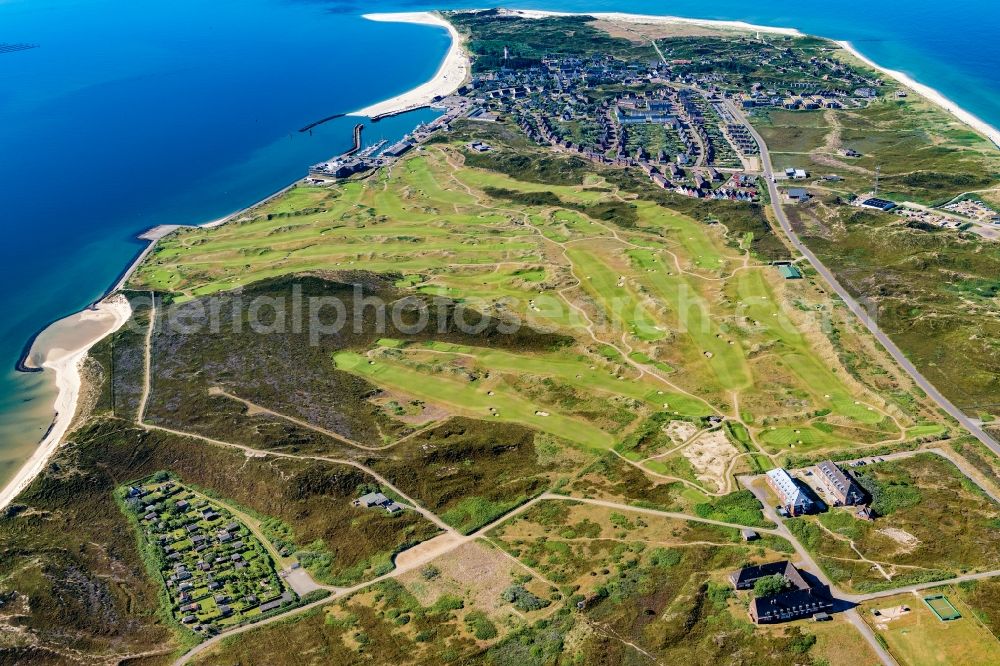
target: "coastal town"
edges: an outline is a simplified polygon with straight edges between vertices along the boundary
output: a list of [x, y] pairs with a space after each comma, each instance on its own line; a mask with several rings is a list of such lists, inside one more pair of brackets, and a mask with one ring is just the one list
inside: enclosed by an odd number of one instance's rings
[[[657, 60], [643, 62], [597, 53], [583, 57], [542, 56], [536, 64], [524, 65], [504, 47], [503, 56], [488, 71], [476, 71], [451, 95], [437, 95], [428, 101], [443, 114], [391, 145], [380, 143], [362, 149], [358, 133], [354, 150], [310, 168], [308, 179], [317, 183], [357, 176], [387, 165], [439, 132], [448, 132], [453, 121], [464, 118], [486, 123], [504, 120], [514, 123], [535, 143], [603, 165], [639, 169], [658, 187], [686, 197], [757, 203], [765, 186], [759, 147], [748, 120], [769, 110], [816, 112], [862, 109], [883, 99], [906, 102], [907, 92], [827, 54], [773, 45], [759, 33], [726, 40], [699, 41], [696, 56], [686, 43], [657, 53]], [[896, 214], [913, 226], [975, 233], [989, 240], [1000, 240], [1000, 209], [971, 196], [931, 207], [880, 198], [876, 174], [873, 190], [849, 195], [857, 207]], [[800, 167], [789, 167], [773, 177], [789, 185], [782, 190], [789, 203], [804, 204], [844, 179], [836, 173], [812, 174]], [[838, 155], [849, 160], [863, 156], [856, 149], [843, 147]]]

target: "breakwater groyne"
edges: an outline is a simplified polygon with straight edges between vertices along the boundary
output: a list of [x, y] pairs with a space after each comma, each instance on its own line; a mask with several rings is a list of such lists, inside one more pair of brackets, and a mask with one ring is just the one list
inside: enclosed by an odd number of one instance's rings
[[434, 104], [420, 104], [383, 113], [370, 117], [371, 122], [376, 123], [383, 119], [389, 118], [422, 109], [434, 107]]
[[309, 131], [314, 128], [327, 122], [344, 116], [346, 114], [339, 113], [321, 119], [313, 122], [303, 127], [298, 130], [301, 134]]
[[362, 134], [364, 126], [361, 122], [355, 125], [353, 132], [353, 147], [348, 151], [343, 154], [344, 157], [352, 155], [359, 151], [362, 145]]

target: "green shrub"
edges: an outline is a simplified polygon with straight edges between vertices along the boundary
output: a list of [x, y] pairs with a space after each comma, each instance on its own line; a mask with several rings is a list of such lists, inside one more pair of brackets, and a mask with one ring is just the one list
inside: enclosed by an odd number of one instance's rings
[[434, 602], [430, 609], [432, 613], [443, 613], [464, 608], [464, 601], [460, 598], [452, 595], [444, 594]]
[[788, 579], [783, 574], [776, 574], [763, 577], [755, 581], [753, 589], [754, 596], [758, 598], [762, 598], [775, 595], [784, 591], [790, 587]]
[[761, 505], [750, 490], [741, 490], [721, 497], [712, 502], [706, 502], [695, 505], [695, 511], [699, 517], [742, 525], [764, 527], [770, 526], [772, 524], [764, 518]]
[[681, 562], [682, 556], [679, 550], [663, 548], [657, 548], [650, 552], [650, 562], [653, 566], [667, 568], [675, 566]]
[[488, 640], [496, 637], [498, 634], [497, 628], [482, 611], [478, 611], [469, 612], [465, 617], [465, 621], [477, 640]]
[[509, 586], [500, 596], [505, 601], [514, 605], [515, 608], [523, 612], [528, 612], [542, 609], [550, 605], [549, 601], [538, 597], [519, 584]]

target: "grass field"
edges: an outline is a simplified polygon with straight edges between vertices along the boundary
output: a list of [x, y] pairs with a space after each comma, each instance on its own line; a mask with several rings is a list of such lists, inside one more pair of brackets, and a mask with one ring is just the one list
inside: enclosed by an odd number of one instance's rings
[[[816, 197], [809, 205], [786, 207], [803, 239], [848, 290], [878, 306], [879, 325], [942, 393], [972, 416], [989, 409], [997, 389], [998, 348], [990, 342], [1000, 329], [1000, 313], [990, 293], [1000, 266], [997, 244], [975, 235], [913, 223], [894, 215], [870, 215], [844, 205], [853, 196], [872, 191], [876, 168], [880, 168], [880, 193], [895, 201], [936, 206], [969, 192], [988, 201], [1000, 201], [1000, 155], [992, 144], [942, 110], [912, 94], [905, 100], [882, 100], [865, 109], [799, 112], [772, 110], [759, 112], [752, 118], [770, 147], [776, 171], [793, 165], [811, 171]], [[840, 149], [854, 149], [862, 154], [856, 158], [842, 157]], [[839, 182], [819, 181], [819, 176], [838, 174]]]
[[[977, 619], [972, 612], [950, 592], [950, 588], [936, 588], [933, 593], [945, 593], [956, 605], [964, 617], [944, 623], [916, 596], [909, 594], [885, 598], [863, 604], [861, 611], [863, 617], [886, 643], [891, 654], [904, 666], [970, 666], [990, 663], [991, 656], [1000, 653], [1000, 644], [987, 627]], [[881, 618], [873, 615], [871, 611], [897, 608], [904, 605], [911, 610], [893, 619]], [[926, 590], [923, 595], [931, 594]]]
[[[543, 501], [507, 523], [491, 531], [490, 537], [510, 552], [557, 584], [572, 586], [579, 593], [589, 597], [599, 586], [607, 583], [610, 569], [622, 559], [640, 560], [648, 552], [667, 549], [673, 550], [708, 545], [738, 548], [741, 541], [739, 530], [698, 523], [572, 502]], [[791, 551], [791, 545], [783, 539], [767, 536], [746, 551], [748, 558], [774, 558]]]
[[[967, 191], [997, 187], [1000, 162], [993, 146], [944, 112], [927, 102], [911, 96], [908, 100], [882, 100], [862, 109], [802, 112], [770, 110], [754, 119], [771, 151], [777, 170], [792, 166], [802, 168], [817, 175], [836, 173], [844, 179], [833, 187], [839, 192], [862, 192], [871, 190], [876, 165], [881, 168], [881, 189], [890, 199], [930, 204], [943, 201]], [[850, 148], [862, 154], [856, 158], [843, 158], [838, 151], [842, 148]]]
[[[849, 379], [828, 339], [802, 313], [823, 295], [807, 284], [790, 285], [727, 241], [725, 226], [705, 223], [628, 192], [610, 198], [616, 187], [598, 169], [575, 185], [532, 182], [495, 171], [461, 166], [466, 157], [455, 145], [435, 144], [362, 182], [326, 187], [298, 187], [239, 222], [212, 230], [183, 230], [164, 240], [132, 279], [132, 286], [170, 291], [180, 301], [272, 277], [303, 272], [344, 273], [361, 270], [390, 274], [399, 289], [501, 315], [574, 339], [564, 350], [534, 355], [508, 354], [492, 349], [376, 345], [372, 350], [341, 350], [334, 357], [336, 367], [391, 392], [402, 393], [453, 415], [517, 423], [600, 450], [611, 447], [651, 413], [662, 410], [688, 417], [730, 412], [738, 399], [745, 414], [767, 414], [769, 425], [747, 424], [770, 454], [791, 448], [834, 449], [899, 437], [898, 427], [886, 418], [882, 399]], [[825, 423], [812, 423], [817, 414], [825, 414]]]
[[488, 419], [496, 413], [496, 418], [515, 422], [555, 435], [571, 432], [574, 440], [586, 446], [597, 448], [609, 448], [613, 441], [610, 436], [596, 428], [557, 413], [540, 414], [535, 404], [512, 393], [491, 394], [490, 384], [484, 384], [472, 387], [467, 380], [436, 377], [434, 382], [426, 382], [427, 375], [381, 358], [375, 361], [354, 352], [339, 352], [333, 357], [338, 369], [358, 374], [378, 385], [405, 392], [422, 399], [442, 404], [454, 413]]

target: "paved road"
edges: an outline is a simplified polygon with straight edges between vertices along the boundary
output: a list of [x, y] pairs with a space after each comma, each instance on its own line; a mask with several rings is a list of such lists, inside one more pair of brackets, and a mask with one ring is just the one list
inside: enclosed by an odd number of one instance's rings
[[837, 280], [830, 270], [826, 268], [807, 246], [803, 244], [791, 226], [781, 204], [780, 193], [774, 180], [773, 167], [766, 144], [760, 135], [731, 100], [726, 100], [727, 107], [734, 116], [746, 125], [759, 146], [764, 177], [766, 181], [775, 215], [781, 227], [793, 245], [810, 263], [840, 297], [852, 313], [856, 315], [893, 358], [911, 377], [917, 385], [943, 409], [984, 444], [1000, 456], [1000, 444], [987, 434], [978, 424], [938, 391], [917, 369], [887, 335], [878, 327], [877, 323]]
[[807, 570], [831, 590], [839, 599], [842, 595], [836, 587], [825, 574], [822, 569], [807, 550], [802, 546], [787, 527], [784, 522], [777, 514], [774, 507], [769, 503], [764, 491], [752, 483], [754, 479], [759, 477], [741, 476], [736, 479], [745, 488], [751, 491], [760, 503], [765, 517], [776, 524], [777, 528], [773, 530], [758, 530], [767, 531], [782, 537], [788, 541], [794, 548], [800, 560], [808, 565]]
[[885, 461], [908, 458], [923, 453], [932, 453], [946, 459], [956, 466], [971, 481], [976, 485], [988, 496], [1000, 505], [1000, 496], [989, 482], [983, 476], [981, 472], [973, 467], [964, 459], [947, 449], [934, 447], [932, 448], [921, 448], [912, 450], [874, 456], [870, 455], [843, 461], [836, 461], [841, 465], [845, 464], [849, 465], [854, 462], [863, 461], [867, 464], [873, 464], [876, 458]]
[[[765, 516], [779, 527], [773, 531], [783, 537], [793, 546], [799, 559], [799, 567], [805, 569], [828, 587], [835, 599], [853, 600], [848, 598], [834, 585], [811, 555], [798, 541], [793, 535], [768, 501], [763, 491], [751, 484], [752, 477], [738, 477], [739, 483], [752, 492], [762, 505]], [[899, 666], [896, 661], [878, 640], [870, 626], [863, 620], [855, 608], [850, 608], [842, 613], [864, 638], [884, 666]], [[803, 562], [809, 566], [802, 566]]]
[[994, 578], [1000, 576], [1000, 569], [963, 575], [948, 579], [931, 582], [927, 582], [876, 592], [858, 595], [843, 595], [843, 599], [857, 603], [909, 593], [914, 593], [933, 588], [957, 584], [964, 582]]
[[[777, 525], [777, 529], [752, 528], [759, 532], [784, 537], [795, 549], [801, 563], [805, 563], [807, 566], [798, 565], [807, 570], [835, 593], [836, 598], [843, 598], [848, 595], [841, 595], [809, 553], [803, 548], [768, 504], [764, 496], [748, 484], [743, 484], [756, 494], [764, 507], [765, 516]], [[643, 513], [681, 520], [698, 522], [727, 527], [741, 528], [745, 526], [683, 514], [625, 505], [609, 501], [557, 495], [546, 493], [540, 497], [546, 499], [574, 501], [627, 511]], [[898, 666], [897, 662], [879, 642], [870, 626], [866, 624], [854, 608], [842, 612], [846, 618], [862, 635], [884, 666]]]
[[846, 618], [865, 639], [869, 645], [881, 661], [884, 666], [898, 666], [898, 662], [894, 658], [879, 641], [871, 627], [865, 622], [856, 609], [850, 609], [842, 613]]
[[[245, 625], [222, 632], [195, 646], [173, 662], [173, 666], [182, 666], [190, 661], [194, 657], [218, 644], [231, 636], [249, 631], [255, 630], [272, 623], [286, 620], [293, 616], [301, 614], [313, 608], [331, 603], [336, 599], [347, 597], [357, 592], [383, 581], [414, 570], [443, 554], [439, 552], [430, 552], [424, 557], [408, 562], [405, 566], [401, 566], [388, 573], [366, 582], [360, 583], [348, 588], [338, 589], [328, 596], [258, 622]], [[459, 546], [470, 541], [472, 537], [463, 537], [448, 549], [453, 550]]]
[[[740, 483], [754, 494], [763, 506], [765, 516], [777, 524], [778, 528], [772, 532], [784, 537], [793, 545], [800, 560], [799, 568], [804, 568], [814, 575], [829, 588], [835, 598], [855, 605], [866, 601], [906, 593], [911, 593], [930, 588], [972, 580], [984, 579], [1000, 576], [1000, 570], [969, 574], [942, 581], [929, 582], [867, 594], [849, 594], [842, 591], [829, 580], [817, 563], [794, 537], [769, 503], [762, 490], [751, 486], [752, 477], [739, 477]], [[851, 608], [842, 613], [846, 618], [862, 635], [884, 666], [897, 666], [898, 662], [894, 658], [881, 644], [872, 629], [861, 617], [857, 609]], [[918, 452], [903, 452], [898, 455], [913, 455]], [[933, 452], [949, 457], [942, 452], [934, 450]], [[801, 563], [808, 565], [803, 567]]]

